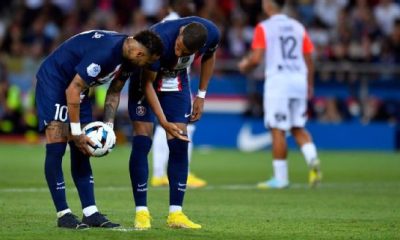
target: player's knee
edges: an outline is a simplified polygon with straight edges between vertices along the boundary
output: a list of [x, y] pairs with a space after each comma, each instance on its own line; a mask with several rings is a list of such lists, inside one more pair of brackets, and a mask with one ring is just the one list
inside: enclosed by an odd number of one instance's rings
[[152, 143], [152, 139], [150, 137], [142, 135], [137, 135], [133, 137], [132, 146], [133, 151], [139, 151], [147, 153], [150, 151]]
[[285, 131], [277, 128], [271, 128], [271, 131], [272, 137], [276, 139], [277, 138], [284, 138], [285, 136]]
[[150, 138], [153, 134], [153, 123], [148, 122], [134, 121], [132, 123], [133, 128], [133, 132], [134, 136], [146, 136]]
[[66, 145], [66, 143], [53, 143], [51, 144], [47, 144], [46, 147], [45, 169], [46, 174], [50, 174], [59, 171], [58, 169], [61, 168], [62, 159], [65, 153]]
[[187, 155], [188, 147], [188, 142], [177, 138], [173, 138], [173, 139], [168, 140], [168, 144], [170, 152], [173, 153], [186, 153]]
[[304, 136], [308, 135], [307, 131], [302, 127], [292, 127], [291, 130], [291, 134], [296, 137], [297, 136]]
[[51, 144], [52, 143], [63, 143], [67, 142], [68, 138], [69, 131], [68, 124], [66, 123], [61, 122], [57, 121], [53, 121], [49, 123], [49, 124], [46, 128], [45, 132], [47, 141], [47, 143]]
[[66, 147], [66, 143], [49, 143], [51, 144], [46, 144], [46, 156], [57, 157], [62, 157], [65, 153]]

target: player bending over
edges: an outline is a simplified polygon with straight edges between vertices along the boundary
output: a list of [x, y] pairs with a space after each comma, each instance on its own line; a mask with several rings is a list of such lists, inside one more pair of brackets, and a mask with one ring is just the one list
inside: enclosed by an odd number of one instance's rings
[[[81, 125], [92, 121], [92, 113], [90, 100], [87, 95], [89, 87], [100, 85], [112, 81], [107, 93], [105, 108], [105, 120], [112, 126], [116, 109], [119, 102], [120, 91], [125, 82], [135, 68], [153, 63], [160, 57], [163, 47], [161, 40], [156, 34], [150, 31], [142, 31], [131, 37], [113, 32], [96, 30], [84, 32], [74, 36], [63, 43], [43, 62], [37, 74], [36, 94], [35, 98], [39, 120], [39, 130], [45, 132], [46, 140], [45, 176], [57, 213], [57, 227], [79, 229], [94, 227], [114, 228], [120, 225], [110, 221], [97, 210], [94, 193], [94, 182], [89, 158], [90, 152], [86, 144], [91, 141], [86, 135], [82, 134]], [[80, 198], [83, 214], [82, 222], [74, 215], [73, 215], [66, 201], [65, 186], [62, 168], [62, 160], [68, 143], [70, 147], [71, 157], [71, 173]], [[170, 132], [175, 128], [173, 124], [165, 124]]]
[[[165, 49], [160, 60], [143, 71], [141, 80], [132, 77], [130, 82], [131, 88], [129, 102], [129, 112], [133, 127], [133, 137], [132, 150], [130, 158], [130, 173], [136, 209], [135, 228], [140, 229], [147, 229], [151, 227], [150, 216], [147, 206], [148, 156], [151, 147], [154, 122], [154, 114], [159, 119], [175, 123], [186, 136], [187, 132], [187, 124], [200, 119], [203, 111], [204, 101], [209, 80], [213, 72], [215, 61], [215, 53], [220, 37], [219, 31], [213, 23], [205, 19], [197, 17], [188, 17], [175, 20], [167, 21], [155, 25], [150, 28], [161, 36]], [[176, 228], [202, 228], [199, 224], [193, 223], [182, 213], [182, 206], [187, 183], [188, 169], [188, 143], [187, 138], [177, 138], [167, 133], [169, 152], [168, 173], [170, 196], [170, 202], [169, 215], [167, 221], [168, 226]], [[191, 108], [191, 96], [187, 69], [195, 59], [195, 53], [198, 57], [202, 54], [199, 90]], [[151, 111], [150, 106], [156, 111]], [[164, 122], [159, 122], [162, 127]]]

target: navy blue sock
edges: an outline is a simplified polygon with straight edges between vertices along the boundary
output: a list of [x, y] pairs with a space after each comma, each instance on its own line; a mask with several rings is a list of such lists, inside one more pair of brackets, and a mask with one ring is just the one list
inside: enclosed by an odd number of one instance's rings
[[84, 155], [76, 146], [73, 142], [69, 142], [70, 149], [71, 155], [71, 174], [79, 194], [80, 199], [81, 203], [82, 209], [91, 205], [95, 205], [94, 188], [94, 182], [92, 174], [92, 171], [90, 163], [89, 156]]
[[188, 142], [175, 138], [174, 139], [168, 140], [168, 144], [170, 152], [169, 155], [168, 170], [167, 168], [169, 181], [170, 191], [170, 205], [175, 205], [182, 206], [185, 192], [186, 190], [186, 185], [188, 173]]
[[53, 201], [56, 208], [57, 212], [67, 209], [68, 207], [66, 200], [65, 190], [65, 186], [62, 169], [62, 159], [65, 152], [66, 147], [66, 143], [52, 143], [46, 145], [45, 171], [46, 180], [53, 200]]
[[146, 136], [139, 135], [133, 137], [132, 146], [129, 165], [130, 175], [134, 198], [136, 206], [147, 206], [147, 191], [148, 171], [149, 173], [148, 166], [148, 159], [147, 157], [151, 147], [152, 143], [152, 139]]

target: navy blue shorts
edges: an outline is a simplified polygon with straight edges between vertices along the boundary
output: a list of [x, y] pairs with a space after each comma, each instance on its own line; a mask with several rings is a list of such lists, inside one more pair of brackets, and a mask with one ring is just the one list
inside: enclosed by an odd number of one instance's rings
[[[166, 117], [169, 122], [182, 123], [189, 123], [191, 111], [191, 95], [189, 85], [187, 80], [182, 82], [182, 88], [180, 91], [162, 92], [157, 92], [158, 98], [160, 102], [161, 106]], [[153, 124], [155, 120], [155, 116], [144, 96], [144, 92], [142, 90], [140, 80], [131, 78], [129, 86], [129, 99], [128, 106], [130, 118], [132, 121], [136, 121], [153, 122]]]
[[[43, 131], [50, 122], [55, 120], [60, 122], [69, 123], [68, 111], [66, 99], [65, 89], [53, 89], [48, 86], [44, 85], [39, 76], [38, 76], [35, 95], [35, 100], [37, 112], [39, 123], [39, 131]], [[80, 115], [80, 122], [84, 124], [92, 121], [92, 111], [91, 102], [86, 93], [84, 97], [81, 94]], [[57, 81], [57, 79], [53, 79], [53, 81]]]

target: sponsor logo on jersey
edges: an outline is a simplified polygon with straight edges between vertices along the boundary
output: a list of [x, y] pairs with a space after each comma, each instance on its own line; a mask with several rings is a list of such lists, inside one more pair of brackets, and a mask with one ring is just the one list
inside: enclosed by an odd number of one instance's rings
[[95, 63], [91, 63], [87, 68], [87, 72], [88, 76], [93, 77], [97, 77], [100, 72], [101, 72], [101, 68], [100, 65], [99, 65]]
[[98, 39], [104, 36], [105, 35], [97, 32], [95, 32], [93, 36], [91, 36], [93, 37], [91, 38]]

